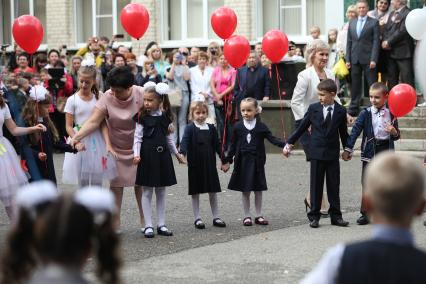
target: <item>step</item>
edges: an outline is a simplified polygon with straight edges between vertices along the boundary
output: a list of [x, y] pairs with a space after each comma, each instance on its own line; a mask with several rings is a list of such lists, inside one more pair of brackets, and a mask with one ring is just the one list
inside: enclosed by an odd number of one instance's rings
[[[420, 151], [424, 154], [425, 151], [426, 153], [426, 140], [422, 139], [405, 139], [403, 138], [395, 142], [395, 149], [398, 151]], [[359, 150], [360, 150], [361, 143], [362, 139], [357, 139], [354, 149]]]
[[[426, 139], [426, 128], [402, 128], [400, 127], [401, 138], [404, 139]], [[348, 130], [350, 134], [352, 130], [352, 127], [349, 127]]]
[[416, 107], [413, 109], [414, 110], [405, 116], [409, 117], [426, 117], [426, 107]]
[[408, 117], [403, 117], [398, 119], [398, 123], [400, 128], [425, 128], [426, 126], [426, 117], [420, 117], [406, 116]]

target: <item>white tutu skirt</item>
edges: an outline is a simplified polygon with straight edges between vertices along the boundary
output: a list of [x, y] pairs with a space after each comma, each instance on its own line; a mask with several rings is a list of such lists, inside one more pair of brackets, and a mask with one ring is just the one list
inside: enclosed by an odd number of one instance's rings
[[85, 138], [81, 141], [85, 146], [86, 150], [76, 153], [65, 153], [65, 157], [63, 167], [63, 171], [62, 180], [64, 184], [96, 185], [102, 185], [102, 182], [106, 180], [109, 181], [117, 176], [116, 162], [113, 156], [109, 155], [106, 151], [105, 143], [99, 130], [97, 130]]
[[28, 180], [26, 175], [22, 169], [19, 158], [15, 150], [9, 141], [4, 137], [0, 137], [0, 175], [1, 173], [0, 182], [0, 199], [4, 205], [7, 207], [12, 205], [12, 202], [19, 187], [28, 183]]

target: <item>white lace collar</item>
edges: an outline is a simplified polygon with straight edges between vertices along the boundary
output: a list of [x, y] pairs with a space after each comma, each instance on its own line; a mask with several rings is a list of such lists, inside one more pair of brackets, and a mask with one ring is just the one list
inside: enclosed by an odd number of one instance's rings
[[244, 126], [249, 130], [255, 129], [254, 128], [256, 125], [256, 118], [250, 121], [245, 119], [243, 119]]

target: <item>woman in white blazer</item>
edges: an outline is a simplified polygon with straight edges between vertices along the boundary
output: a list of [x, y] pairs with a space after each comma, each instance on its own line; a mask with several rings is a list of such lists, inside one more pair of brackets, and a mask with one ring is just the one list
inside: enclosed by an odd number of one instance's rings
[[[291, 107], [295, 120], [295, 127], [297, 128], [307, 111], [310, 104], [318, 102], [317, 87], [320, 81], [327, 79], [335, 80], [335, 77], [331, 70], [326, 68], [328, 62], [329, 50], [329, 45], [320, 39], [312, 41], [307, 47], [306, 52], [307, 64], [307, 68], [298, 74], [298, 80], [294, 90], [291, 102]], [[305, 153], [307, 161], [310, 161], [309, 145], [310, 141], [310, 133], [307, 131], [299, 140]], [[325, 194], [323, 194], [323, 198], [321, 212], [327, 212], [329, 206]], [[310, 208], [310, 196], [308, 191], [308, 194], [304, 201], [305, 205], [305, 209]], [[340, 104], [340, 99], [335, 95], [335, 100]]]

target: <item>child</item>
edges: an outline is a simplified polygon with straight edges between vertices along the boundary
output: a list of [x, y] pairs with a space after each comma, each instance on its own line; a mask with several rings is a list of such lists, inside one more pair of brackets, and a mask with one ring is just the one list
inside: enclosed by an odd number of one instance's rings
[[57, 197], [57, 190], [53, 183], [49, 181], [38, 181], [20, 188], [16, 196], [16, 204], [18, 211], [18, 217], [15, 221], [7, 237], [5, 249], [2, 251], [1, 260], [1, 284], [14, 283], [20, 283], [27, 279], [36, 267], [38, 254], [36, 254], [34, 245], [34, 226], [39, 217], [41, 216]]
[[[116, 176], [116, 168], [115, 161], [112, 156], [108, 156], [104, 140], [101, 135], [101, 129], [97, 129], [93, 133], [86, 137], [76, 145], [76, 149], [83, 150], [80, 145], [85, 145], [85, 150], [76, 154], [66, 153], [63, 166], [63, 174], [62, 179], [64, 183], [74, 184], [78, 181], [79, 187], [90, 185], [95, 185], [102, 186], [103, 180], [110, 180]], [[74, 137], [75, 133], [80, 129], [82, 124], [90, 117], [99, 97], [99, 92], [96, 85], [96, 69], [93, 61], [93, 65], [86, 65], [91, 63], [84, 60], [78, 72], [79, 91], [68, 99], [65, 108], [66, 130], [70, 137]], [[102, 131], [108, 131], [103, 124]]]
[[423, 171], [414, 158], [393, 153], [382, 153], [369, 164], [366, 173], [365, 183], [366, 193], [364, 197], [368, 214], [374, 224], [372, 238], [368, 240], [350, 244], [340, 244], [328, 251], [321, 260], [313, 271], [309, 273], [301, 283], [305, 284], [312, 283], [426, 283], [426, 253], [416, 248], [410, 228], [414, 218], [422, 215], [425, 206], [424, 193], [425, 180]]
[[47, 131], [41, 134], [37, 133], [20, 137], [21, 159], [28, 169], [30, 177], [30, 182], [43, 179], [48, 179], [56, 184], [56, 178], [53, 160], [53, 147], [68, 152], [75, 152], [70, 145], [65, 144], [63, 140], [59, 138], [58, 132], [49, 116], [49, 109], [52, 102], [52, 98], [44, 87], [40, 86], [33, 86], [30, 92], [30, 96], [22, 112], [22, 116], [25, 126], [34, 125], [37, 123], [42, 123], [47, 129]]
[[339, 195], [340, 179], [339, 152], [340, 147], [339, 136], [344, 147], [347, 143], [347, 116], [346, 109], [334, 101], [335, 96], [337, 91], [337, 87], [333, 80], [327, 79], [319, 83], [317, 87], [319, 99], [318, 103], [311, 104], [299, 126], [288, 139], [287, 144], [283, 150], [283, 154], [288, 157], [293, 146], [303, 133], [311, 126], [311, 142], [309, 147], [311, 155], [310, 199], [311, 209], [307, 214], [310, 222], [310, 227], [315, 228], [319, 227], [321, 203], [323, 193], [324, 177], [326, 177], [327, 191], [328, 198], [330, 205], [329, 213], [331, 218], [331, 224], [344, 227], [350, 224], [343, 220], [340, 208], [340, 199]]
[[252, 98], [246, 98], [241, 101], [240, 108], [243, 120], [236, 123], [233, 128], [232, 133], [232, 140], [230, 150], [225, 160], [226, 164], [222, 165], [222, 171], [227, 172], [230, 166], [229, 164], [234, 160], [234, 169], [228, 187], [230, 190], [242, 191], [242, 200], [245, 217], [243, 221], [243, 226], [252, 226], [252, 220], [250, 212], [250, 195], [253, 190], [255, 197], [255, 204], [256, 214], [255, 223], [261, 225], [268, 225], [268, 221], [262, 216], [262, 192], [267, 190], [265, 171], [266, 158], [264, 140], [265, 138], [274, 145], [282, 148], [286, 144], [280, 138], [274, 137], [266, 125], [260, 121], [260, 114], [261, 110], [256, 99]]
[[[362, 175], [361, 182], [363, 185], [364, 173], [365, 169], [368, 164], [375, 156], [377, 154], [383, 151], [394, 150], [394, 142], [400, 138], [400, 133], [398, 127], [398, 121], [390, 112], [386, 105], [388, 94], [386, 85], [380, 82], [375, 82], [370, 88], [369, 95], [372, 106], [363, 110], [358, 117], [353, 127], [342, 157], [345, 160], [349, 160], [353, 151], [354, 146], [359, 135], [363, 132], [361, 147]], [[358, 225], [367, 225], [369, 222], [365, 209], [365, 204], [361, 202], [360, 216], [357, 221]]]
[[206, 123], [206, 119], [208, 115], [208, 106], [205, 102], [196, 101], [191, 104], [190, 113], [190, 119], [193, 122], [186, 126], [180, 147], [180, 153], [188, 157], [188, 169], [189, 193], [192, 197], [192, 204], [195, 220], [194, 224], [197, 229], [204, 229], [205, 225], [200, 217], [199, 206], [199, 195], [202, 193], [209, 193], [209, 197], [213, 218], [213, 226], [222, 227], [226, 227], [225, 222], [218, 217], [217, 192], [221, 192], [221, 188], [217, 171], [215, 152], [220, 156], [221, 151], [217, 131], [214, 125]]
[[144, 85], [145, 89], [143, 106], [140, 111], [134, 118], [136, 122], [136, 128], [134, 136], [134, 164], [138, 165], [136, 180], [136, 185], [143, 186], [142, 205], [145, 223], [144, 236], [148, 238], [154, 237], [154, 232], [151, 215], [151, 202], [154, 188], [157, 200], [156, 205], [158, 219], [157, 234], [165, 236], [172, 236], [173, 234], [165, 225], [165, 187], [177, 184], [170, 152], [174, 153], [180, 164], [184, 162], [182, 155], [178, 153], [174, 141], [173, 135], [169, 133], [169, 128], [173, 120], [169, 100], [167, 94], [169, 90], [168, 85], [164, 83], [156, 84], [150, 81]]
[[337, 61], [337, 51], [336, 42], [338, 34], [338, 30], [334, 28], [332, 29], [330, 29], [328, 33], [328, 44], [330, 48], [329, 59], [327, 64], [327, 68], [332, 69], [335, 64]]
[[83, 268], [88, 259], [92, 254], [96, 255], [97, 267], [96, 271], [100, 283], [116, 284], [120, 283], [119, 270], [121, 262], [118, 252], [119, 248], [119, 240], [113, 229], [112, 217], [116, 212], [114, 197], [110, 191], [96, 187], [87, 187], [78, 191], [72, 196], [67, 195], [63, 196], [50, 206], [36, 224], [35, 237], [35, 242], [42, 265], [28, 282], [33, 284], [50, 283], [90, 283], [83, 277]]
[[27, 183], [27, 177], [22, 169], [18, 156], [11, 143], [3, 135], [3, 125], [7, 126], [6, 127], [13, 136], [19, 136], [37, 132], [46, 131], [45, 125], [39, 124], [27, 128], [21, 127], [17, 127], [11, 116], [9, 109], [1, 95], [0, 96], [0, 171], [1, 175], [0, 182], [0, 199], [4, 205], [9, 219], [12, 219], [13, 215], [13, 211], [12, 207], [15, 194], [17, 188]]

